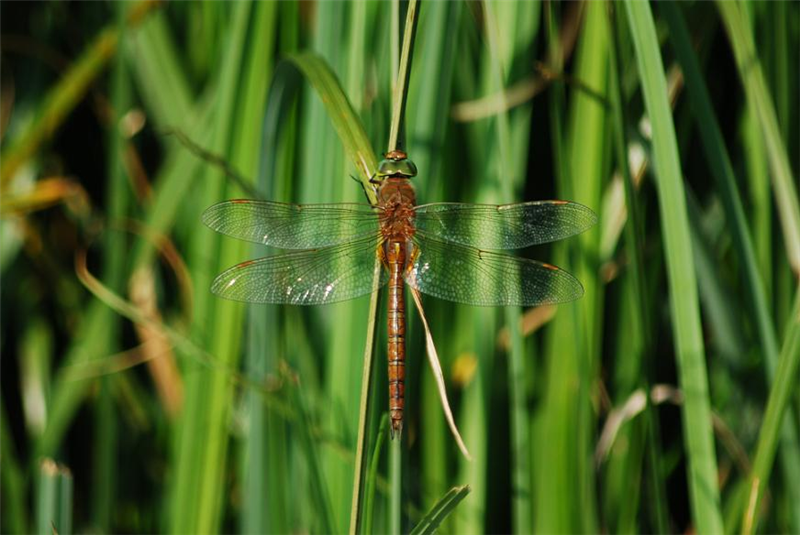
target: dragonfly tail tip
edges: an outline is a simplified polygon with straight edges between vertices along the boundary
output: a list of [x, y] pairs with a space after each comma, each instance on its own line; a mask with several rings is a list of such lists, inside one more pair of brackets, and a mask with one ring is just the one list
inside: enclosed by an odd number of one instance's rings
[[402, 420], [392, 420], [390, 430], [390, 435], [391, 439], [396, 439], [394, 438], [400, 439], [402, 434]]

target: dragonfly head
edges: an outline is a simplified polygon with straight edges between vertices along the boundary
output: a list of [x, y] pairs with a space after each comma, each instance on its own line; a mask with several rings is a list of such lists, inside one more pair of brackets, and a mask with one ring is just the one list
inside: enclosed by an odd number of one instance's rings
[[407, 154], [402, 151], [396, 150], [390, 152], [385, 155], [385, 159], [381, 161], [375, 177], [376, 181], [381, 181], [386, 178], [393, 177], [410, 179], [417, 175], [417, 169], [415, 165], [411, 160], [407, 158]]

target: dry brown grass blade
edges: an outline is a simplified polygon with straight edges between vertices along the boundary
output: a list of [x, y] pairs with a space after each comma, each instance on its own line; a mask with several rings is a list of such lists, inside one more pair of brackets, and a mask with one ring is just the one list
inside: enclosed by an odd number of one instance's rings
[[161, 357], [150, 350], [144, 347], [145, 343], [102, 358], [75, 364], [69, 364], [64, 367], [64, 374], [69, 381], [81, 381], [119, 373], [143, 364], [150, 359]]
[[[683, 393], [672, 385], [658, 384], [652, 387], [648, 396], [644, 390], [640, 388], [631, 393], [621, 407], [610, 410], [608, 414], [595, 450], [595, 463], [598, 468], [608, 457], [622, 426], [634, 419], [644, 411], [649, 403], [655, 406], [665, 403], [680, 406], [683, 402]], [[746, 474], [750, 473], [751, 464], [745, 450], [725, 421], [716, 413], [712, 411], [712, 422], [715, 435], [719, 438], [723, 448], [734, 462], [741, 473]]]
[[84, 215], [88, 214], [90, 204], [89, 197], [84, 188], [77, 182], [67, 177], [56, 176], [39, 180], [34, 183], [29, 191], [4, 194], [0, 206], [0, 213], [4, 217], [12, 215], [24, 215], [31, 212], [48, 208], [60, 203], [65, 203], [73, 212]]
[[152, 269], [138, 269], [132, 277], [129, 285], [131, 301], [155, 322], [151, 325], [136, 323], [135, 327], [138, 337], [142, 342], [142, 350], [145, 354], [147, 366], [156, 386], [157, 392], [167, 414], [174, 417], [179, 413], [183, 398], [183, 383], [170, 342], [162, 329], [153, 326], [163, 323], [157, 304], [157, 297], [154, 278]]
[[86, 262], [87, 251], [83, 249], [77, 251], [75, 255], [75, 272], [79, 280], [93, 295], [120, 315], [127, 318], [133, 322], [145, 325], [151, 328], [160, 329], [169, 340], [173, 348], [177, 348], [184, 354], [195, 362], [211, 370], [222, 373], [236, 385], [243, 388], [248, 388], [260, 395], [266, 404], [280, 416], [287, 419], [294, 419], [296, 414], [293, 408], [272, 389], [270, 382], [253, 380], [234, 369], [220, 362], [216, 357], [197, 345], [183, 333], [167, 324], [159, 322], [150, 317], [132, 303], [128, 301], [107, 287], [88, 270]]
[[446, 420], [461, 452], [468, 460], [472, 460], [471, 456], [458, 430], [454, 420], [447, 396], [443, 373], [435, 347], [431, 332], [423, 309], [420, 294], [415, 288], [410, 288], [412, 296], [422, 321], [425, 330], [427, 354], [437, 386]]

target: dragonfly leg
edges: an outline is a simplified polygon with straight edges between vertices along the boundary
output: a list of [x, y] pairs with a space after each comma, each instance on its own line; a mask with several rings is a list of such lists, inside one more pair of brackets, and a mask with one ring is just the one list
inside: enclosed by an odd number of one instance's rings
[[389, 266], [385, 250], [384, 249], [383, 244], [382, 244], [378, 246], [377, 253], [378, 258], [381, 262], [384, 268], [388, 269], [390, 267]]

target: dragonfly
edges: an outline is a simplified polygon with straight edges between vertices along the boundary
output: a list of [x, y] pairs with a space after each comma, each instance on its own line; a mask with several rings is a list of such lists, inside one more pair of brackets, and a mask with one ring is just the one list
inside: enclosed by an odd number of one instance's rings
[[497, 252], [551, 242], [579, 234], [597, 223], [593, 210], [572, 201], [552, 200], [493, 205], [443, 202], [417, 205], [412, 179], [417, 175], [417, 168], [404, 151], [388, 152], [370, 182], [377, 196], [377, 203], [296, 204], [246, 199], [227, 200], [209, 207], [201, 218], [208, 227], [227, 236], [289, 251], [240, 263], [217, 275], [210, 290], [220, 297], [241, 302], [301, 305], [320, 305], [358, 298], [388, 285], [388, 310], [387, 317], [389, 408], [392, 438], [402, 433], [405, 392], [406, 322], [405, 287], [441, 299], [476, 306], [531, 306], [569, 302], [583, 296], [583, 285], [567, 271], [553, 265]]

